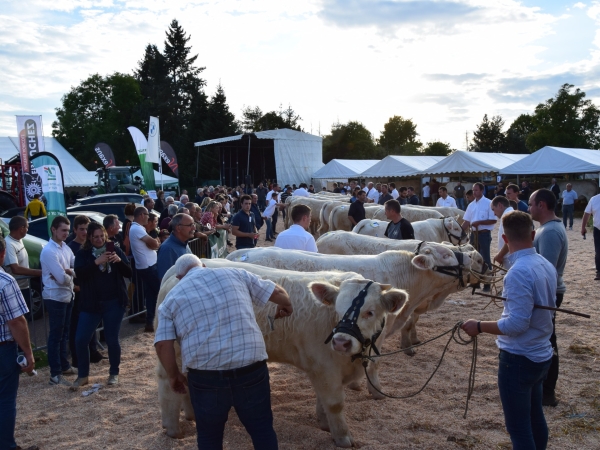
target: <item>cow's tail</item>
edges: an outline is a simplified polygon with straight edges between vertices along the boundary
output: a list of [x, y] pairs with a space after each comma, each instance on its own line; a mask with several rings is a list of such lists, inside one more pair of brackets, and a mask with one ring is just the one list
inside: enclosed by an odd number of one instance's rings
[[366, 220], [361, 220], [352, 230], [352, 232], [358, 234], [363, 234], [361, 233], [364, 227]]
[[321, 235], [329, 231], [329, 227], [328, 220], [329, 218], [326, 219], [326, 215], [325, 212], [331, 203], [332, 202], [325, 202], [322, 206], [319, 214], [320, 224], [318, 231], [319, 235]]

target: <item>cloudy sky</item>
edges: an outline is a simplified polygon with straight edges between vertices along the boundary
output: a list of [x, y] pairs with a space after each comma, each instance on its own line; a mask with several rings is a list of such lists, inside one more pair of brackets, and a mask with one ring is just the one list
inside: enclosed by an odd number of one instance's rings
[[149, 42], [163, 49], [164, 33], [172, 19], [177, 19], [191, 37], [191, 45], [203, 67], [209, 95], [221, 81], [232, 111], [239, 119], [243, 106], [260, 106], [264, 112], [290, 104], [303, 119], [301, 123], [306, 132], [328, 134], [334, 122], [361, 121], [377, 138], [390, 116], [397, 115], [413, 119], [423, 142], [438, 140], [449, 142], [453, 148], [465, 148], [465, 132], [470, 136], [484, 115], [502, 114], [508, 125], [521, 113], [531, 112], [537, 104], [553, 96], [561, 85], [568, 82], [584, 90], [598, 105], [600, 101], [600, 2], [573, 2], [557, 0], [304, 0], [187, 0], [2, 0], [0, 38], [0, 136], [16, 136], [16, 114], [42, 114], [45, 135], [51, 135], [51, 125], [63, 94], [91, 74], [131, 73]]

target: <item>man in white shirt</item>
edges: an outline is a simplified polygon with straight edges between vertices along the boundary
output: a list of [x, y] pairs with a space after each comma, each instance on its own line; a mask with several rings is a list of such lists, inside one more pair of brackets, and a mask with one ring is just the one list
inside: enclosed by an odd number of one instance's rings
[[430, 189], [429, 182], [426, 182], [422, 189], [423, 197], [423, 202], [424, 206], [431, 206], [431, 201], [430, 203], [431, 198], [430, 193], [431, 195]]
[[[26, 236], [28, 229], [28, 222], [26, 218], [22, 216], [13, 216], [9, 223], [9, 234], [6, 238], [6, 256], [4, 262], [5, 270], [14, 276], [19, 276], [42, 277], [42, 270], [38, 269], [30, 269], [28, 255], [22, 240]], [[28, 279], [17, 280], [19, 287], [26, 301], [30, 300], [30, 287]]]
[[274, 245], [276, 247], [286, 249], [310, 251], [311, 252], [318, 252], [314, 237], [307, 231], [310, 225], [311, 219], [311, 208], [305, 205], [296, 205], [292, 210], [291, 217], [294, 224], [288, 229], [279, 234]]
[[455, 199], [449, 196], [448, 195], [447, 188], [444, 186], [442, 186], [438, 189], [439, 197], [436, 203], [436, 207], [452, 207], [457, 208], [457, 205]]
[[74, 254], [65, 241], [69, 234], [70, 222], [65, 216], [56, 216], [51, 223], [51, 239], [43, 248], [40, 257], [40, 262], [42, 267], [43, 295], [45, 308], [49, 315], [48, 358], [50, 369], [50, 376], [49, 385], [71, 385], [71, 383], [64, 379], [63, 375], [77, 374], [68, 361], [68, 340], [74, 294]]
[[[278, 194], [276, 199], [277, 203], [281, 203], [281, 187], [275, 183], [272, 190], [267, 193], [267, 206], [272, 198], [272, 194], [274, 193]], [[277, 207], [272, 214], [271, 217], [272, 232], [273, 236], [277, 235], [276, 228], [277, 223], [278, 219], [278, 213], [279, 211]]]
[[[464, 220], [462, 226], [465, 231], [471, 230], [471, 244], [476, 245], [476, 249], [482, 256], [485, 262], [491, 267], [491, 257], [490, 253], [491, 241], [491, 233], [497, 220], [491, 208], [491, 201], [483, 195], [485, 187], [482, 183], [478, 182], [473, 185], [473, 189], [474, 200], [468, 206], [463, 218]], [[489, 292], [491, 286], [487, 283], [484, 287], [484, 292]]]
[[510, 204], [509, 200], [505, 197], [501, 196], [496, 196], [491, 202], [491, 208], [495, 215], [499, 219], [498, 238], [498, 254], [494, 257], [494, 261], [502, 265], [506, 262], [504, 257], [509, 253], [508, 245], [504, 241], [502, 237], [504, 233], [502, 218], [507, 213], [514, 211]]
[[394, 200], [397, 200], [400, 194], [399, 193], [394, 182], [390, 182], [389, 184], [390, 192]]
[[160, 240], [152, 238], [147, 232], [145, 228], [147, 224], [149, 215], [148, 210], [144, 207], [137, 207], [134, 212], [134, 219], [129, 232], [129, 236], [132, 254], [135, 261], [136, 273], [136, 278], [142, 286], [144, 290], [146, 305], [146, 321], [145, 332], [154, 332], [153, 323], [155, 314], [157, 298], [160, 287], [160, 279], [158, 275], [157, 264], [157, 254], [156, 250], [160, 247]]
[[[307, 184], [302, 182], [299, 186], [299, 188], [293, 191], [293, 196], [310, 197], [310, 195], [307, 189]], [[269, 197], [266, 198], [269, 199]]]
[[367, 187], [364, 192], [367, 192], [367, 202], [369, 203], [373, 203], [377, 204], [379, 199], [379, 193], [372, 182], [369, 182]]
[[581, 233], [585, 238], [586, 232], [586, 227], [590, 216], [593, 216], [593, 236], [595, 252], [595, 261], [596, 273], [595, 280], [600, 280], [600, 194], [592, 197], [585, 209], [581, 227]]

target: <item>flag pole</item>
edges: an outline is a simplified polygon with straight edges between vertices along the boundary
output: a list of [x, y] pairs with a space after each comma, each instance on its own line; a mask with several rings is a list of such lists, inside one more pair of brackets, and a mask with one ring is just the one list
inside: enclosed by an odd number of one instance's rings
[[[162, 166], [162, 161], [161, 150], [162, 152], [161, 146], [160, 131], [160, 127], [159, 125], [158, 135], [159, 155], [159, 170], [161, 182], [161, 190], [164, 191], [163, 175]], [[160, 119], [160, 116], [157, 116], [158, 119]]]

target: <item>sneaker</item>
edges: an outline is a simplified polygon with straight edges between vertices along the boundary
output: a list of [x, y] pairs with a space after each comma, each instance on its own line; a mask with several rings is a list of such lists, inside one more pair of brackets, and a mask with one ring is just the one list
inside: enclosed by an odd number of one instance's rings
[[265, 241], [272, 242], [272, 239], [268, 238], [266, 239], [265, 240]]
[[556, 393], [553, 392], [549, 393], [544, 393], [543, 396], [542, 401], [542, 405], [545, 406], [555, 407], [559, 404], [559, 400], [555, 398], [555, 394]]
[[76, 389], [80, 387], [89, 384], [88, 377], [78, 377], [72, 385], [71, 388], [73, 390], [78, 390]]
[[65, 379], [62, 375], [58, 375], [53, 377], [51, 376], [49, 380], [49, 384], [52, 385], [60, 385], [71, 386], [71, 383]]
[[119, 380], [119, 375], [110, 375], [108, 379], [107, 385], [114, 385], [118, 384]]
[[72, 366], [67, 369], [62, 371], [62, 374], [65, 375], [75, 375], [77, 374], [77, 370], [73, 367]]

